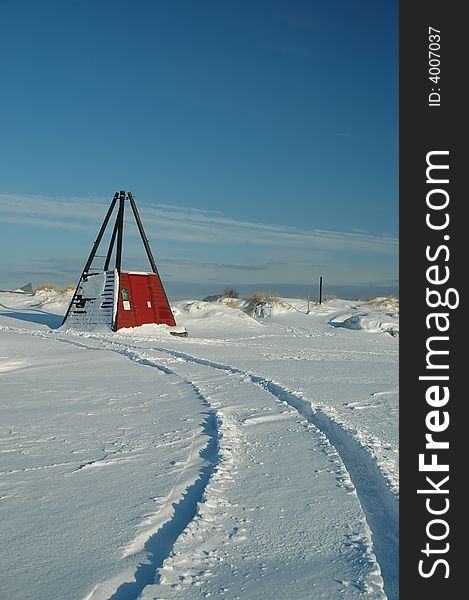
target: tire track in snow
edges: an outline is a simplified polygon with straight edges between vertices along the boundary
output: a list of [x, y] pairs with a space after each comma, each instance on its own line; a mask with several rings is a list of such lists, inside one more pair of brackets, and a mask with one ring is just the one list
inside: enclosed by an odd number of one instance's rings
[[[399, 565], [398, 556], [398, 499], [389, 487], [382, 472], [371, 453], [346, 429], [320, 409], [313, 408], [312, 403], [301, 396], [290, 391], [272, 380], [250, 373], [239, 368], [190, 355], [186, 353], [162, 347], [153, 347], [148, 351], [156, 351], [182, 360], [188, 363], [197, 364], [230, 373], [263, 388], [280, 401], [289, 404], [304, 418], [320, 430], [336, 449], [348, 472], [372, 535], [373, 549], [383, 577], [385, 592], [389, 600], [398, 600]], [[166, 373], [181, 377], [170, 369], [155, 362], [139, 346], [122, 343], [106, 338], [92, 337], [103, 346], [90, 346], [64, 338], [35, 331], [21, 331], [71, 344], [85, 349], [104, 350], [112, 351], [127, 357], [137, 363], [159, 369]], [[137, 588], [141, 591], [146, 584], [152, 582], [151, 577], [157, 575], [157, 571], [166, 557], [160, 562], [161, 556], [155, 553], [152, 562], [153, 566], [141, 565], [135, 583], [123, 585], [110, 600], [135, 600]], [[187, 504], [192, 506], [191, 515], [174, 539], [170, 547], [165, 548], [166, 556], [170, 553], [172, 546], [179, 535], [194, 517], [197, 505], [203, 495], [203, 489], [193, 491], [199, 499], [194, 501], [193, 492], [187, 495]], [[209, 474], [206, 478], [205, 487], [219, 459], [217, 447], [216, 457]], [[183, 379], [187, 383], [204, 396], [193, 382]], [[151, 554], [156, 550], [145, 547]], [[162, 544], [165, 540], [156, 540]]]
[[158, 571], [169, 556], [176, 541], [197, 514], [197, 506], [202, 500], [207, 486], [216, 467], [220, 462], [221, 458], [219, 452], [219, 418], [208, 400], [197, 385], [193, 382], [180, 376], [172, 370], [147, 357], [144, 353], [138, 353], [127, 348], [98, 347], [85, 345], [71, 340], [56, 338], [65, 343], [88, 349], [109, 351], [114, 352], [140, 365], [157, 369], [168, 375], [173, 375], [181, 379], [194, 390], [195, 395], [207, 409], [207, 417], [202, 425], [202, 433], [208, 436], [208, 444], [199, 454], [207, 463], [199, 470], [199, 477], [192, 485], [187, 488], [180, 501], [173, 504], [173, 517], [147, 539], [144, 548], [147, 554], [147, 562], [140, 563], [134, 574], [134, 581], [122, 583], [108, 600], [136, 600], [146, 586], [160, 581], [160, 575]]
[[[139, 564], [134, 574], [134, 581], [122, 583], [108, 600], [136, 600], [144, 588], [150, 584], [159, 583], [160, 577], [158, 571], [170, 554], [177, 539], [195, 517], [198, 505], [203, 498], [205, 490], [216, 467], [222, 461], [219, 452], [219, 418], [209, 401], [195, 383], [182, 377], [170, 369], [149, 358], [142, 352], [138, 353], [133, 351], [121, 344], [114, 348], [115, 344], [100, 346], [89, 345], [60, 336], [41, 332], [18, 329], [15, 333], [27, 333], [47, 339], [51, 339], [83, 349], [114, 352], [134, 362], [143, 366], [154, 368], [168, 375], [174, 375], [192, 388], [196, 396], [207, 409], [207, 417], [202, 425], [202, 434], [208, 435], [208, 444], [199, 454], [207, 463], [199, 470], [199, 477], [193, 484], [188, 487], [180, 500], [173, 504], [173, 515], [169, 520], [147, 539], [144, 546], [146, 553], [146, 561]], [[104, 340], [97, 338], [98, 342], [102, 344]], [[89, 597], [93, 596], [93, 591]]]
[[[241, 377], [264, 389], [280, 401], [292, 406], [300, 415], [319, 429], [336, 449], [346, 469], [355, 488], [358, 499], [372, 534], [373, 549], [383, 577], [385, 593], [390, 600], [398, 600], [399, 566], [398, 556], [399, 552], [399, 514], [398, 499], [389, 487], [383, 474], [371, 453], [355, 438], [353, 434], [320, 409], [313, 408], [312, 403], [299, 395], [292, 392], [273, 381], [232, 366], [193, 356], [183, 352], [155, 346], [150, 349], [182, 360], [186, 362], [221, 370]], [[106, 348], [125, 355], [143, 364], [153, 362], [146, 357], [145, 352], [141, 353], [131, 352], [128, 344], [96, 338], [106, 344]], [[138, 351], [139, 346], [129, 346]], [[111, 600], [121, 600], [119, 597]]]
[[189, 362], [225, 371], [242, 377], [263, 388], [279, 400], [293, 407], [298, 413], [321, 431], [336, 449], [349, 474], [356, 491], [357, 496], [372, 534], [373, 549], [380, 567], [384, 583], [384, 589], [389, 600], [398, 600], [399, 596], [399, 540], [399, 514], [398, 499], [389, 487], [382, 472], [371, 453], [357, 441], [352, 432], [348, 431], [320, 409], [315, 409], [308, 400], [290, 391], [273, 381], [237, 368], [162, 347], [155, 347], [151, 350], [161, 352]]

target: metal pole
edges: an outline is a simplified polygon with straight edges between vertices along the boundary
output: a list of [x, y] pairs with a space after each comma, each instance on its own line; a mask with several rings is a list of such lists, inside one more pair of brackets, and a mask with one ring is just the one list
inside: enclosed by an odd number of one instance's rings
[[147, 238], [140, 217], [132, 194], [129, 191], [127, 194], [130, 202], [140, 235], [142, 239], [152, 270], [156, 275], [158, 272], [154, 258]]
[[121, 270], [122, 254], [123, 232], [124, 220], [124, 209], [125, 195], [125, 191], [120, 191], [119, 198], [119, 210], [117, 219], [118, 223], [117, 236], [116, 262], [116, 269], [119, 274]]
[[107, 271], [108, 269], [111, 258], [114, 245], [117, 232], [118, 228], [118, 223], [119, 219], [117, 217], [116, 220], [113, 230], [108, 251], [104, 265], [104, 271]]
[[323, 278], [324, 277], [320, 276], [319, 291], [319, 304], [322, 304], [322, 292], [323, 282]]
[[311, 313], [310, 312], [310, 304], [309, 291], [307, 294], [307, 314]]

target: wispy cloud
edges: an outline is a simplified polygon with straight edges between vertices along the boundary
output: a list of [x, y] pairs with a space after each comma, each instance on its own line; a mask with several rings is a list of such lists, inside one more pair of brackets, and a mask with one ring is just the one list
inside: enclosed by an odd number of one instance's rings
[[[370, 251], [387, 254], [396, 254], [398, 239], [389, 235], [375, 235], [355, 231], [347, 232], [320, 230], [307, 230], [279, 225], [237, 220], [224, 216], [221, 212], [209, 211], [165, 205], [149, 206], [144, 204], [139, 207], [147, 229], [155, 231], [159, 239], [207, 244], [216, 244], [224, 242], [245, 243], [256, 245], [281, 245], [308, 246], [329, 251], [347, 250], [360, 251]], [[4, 222], [33, 225], [52, 228], [97, 230], [97, 223], [103, 218], [108, 206], [109, 200], [73, 198], [62, 200], [39, 196], [22, 196], [2, 193], [0, 197], [0, 216]], [[127, 215], [130, 223], [131, 216]]]
[[[328, 278], [342, 283], [379, 281], [397, 279], [398, 239], [392, 236], [371, 234], [360, 231], [342, 231], [312, 230], [231, 218], [218, 211], [212, 211], [161, 204], [156, 206], [137, 202], [148, 237], [156, 243], [157, 259], [163, 274], [174, 281], [197, 281], [201, 279], [227, 282], [234, 279], [248, 283], [267, 281], [291, 283], [309, 280], [314, 272], [328, 273]], [[0, 193], [0, 222], [16, 228], [21, 240], [21, 227], [28, 226], [27, 242], [31, 247], [22, 250], [23, 259], [28, 253], [38, 262], [35, 267], [20, 265], [13, 249], [5, 248], [1, 252], [13, 254], [9, 258], [9, 270], [41, 272], [45, 277], [49, 269], [51, 278], [58, 273], [68, 281], [86, 258], [90, 244], [109, 206], [109, 199], [97, 198], [60, 198]], [[126, 257], [130, 259], [141, 255], [142, 248], [135, 226], [131, 226], [132, 214], [128, 210], [126, 232]], [[81, 259], [64, 259], [63, 254], [71, 254], [70, 249], [63, 247], [63, 235], [53, 233], [57, 230], [70, 233], [69, 238]], [[49, 246], [48, 255], [42, 254], [40, 240], [48, 236]], [[57, 241], [57, 255], [51, 257], [55, 236], [62, 241]]]
[[263, 271], [273, 267], [279, 267], [285, 263], [273, 262], [254, 264], [240, 264], [213, 262], [206, 261], [186, 260], [170, 259], [166, 258], [161, 260], [161, 264], [167, 265], [169, 267], [188, 267], [198, 269], [213, 269], [214, 267], [221, 268], [228, 271]]

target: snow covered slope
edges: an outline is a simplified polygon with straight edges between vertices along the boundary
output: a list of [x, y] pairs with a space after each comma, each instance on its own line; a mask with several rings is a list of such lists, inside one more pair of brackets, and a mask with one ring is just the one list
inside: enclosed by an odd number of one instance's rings
[[0, 294], [0, 500], [2, 593], [11, 600], [198, 599], [209, 597], [228, 599], [308, 599], [398, 598], [398, 376], [398, 303], [388, 299], [357, 303], [336, 299], [307, 310], [305, 301], [286, 299], [250, 317], [243, 301], [220, 302], [185, 301], [173, 306], [177, 322], [188, 329], [190, 338], [172, 338], [165, 326], [149, 325], [112, 334], [94, 331], [79, 333], [59, 327], [70, 296]]

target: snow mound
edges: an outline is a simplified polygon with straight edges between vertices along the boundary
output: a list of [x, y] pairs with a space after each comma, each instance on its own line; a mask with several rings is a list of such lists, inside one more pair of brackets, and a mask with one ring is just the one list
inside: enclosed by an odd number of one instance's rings
[[369, 309], [386, 313], [389, 317], [398, 318], [399, 314], [399, 299], [395, 297], [391, 296], [389, 297], [380, 297], [372, 298], [362, 305], [369, 307]]
[[47, 312], [58, 314], [64, 314], [68, 308], [74, 293], [73, 289], [60, 290], [49, 288], [44, 288], [36, 291], [33, 297], [34, 298], [34, 302], [33, 306]]
[[349, 311], [341, 313], [332, 318], [329, 322], [333, 327], [342, 327], [354, 330], [365, 330], [370, 333], [388, 333], [393, 336], [399, 336], [399, 299], [392, 296], [371, 298], [366, 301], [360, 302], [354, 306], [350, 306]]
[[113, 335], [118, 336], [127, 337], [129, 336], [140, 339], [145, 340], [159, 339], [168, 337], [171, 330], [180, 330], [185, 329], [180, 327], [174, 327], [164, 324], [147, 323], [136, 327], [121, 328]]
[[172, 310], [178, 325], [185, 327], [191, 336], [204, 337], [208, 335], [217, 338], [229, 335], [237, 337], [250, 334], [254, 330], [263, 326], [245, 312], [243, 308], [245, 301], [236, 299], [223, 299], [226, 301], [218, 301], [209, 302], [200, 300], [182, 301], [172, 304]]
[[393, 336], [399, 336], [399, 323], [395, 320], [383, 320], [383, 314], [377, 311], [373, 311], [369, 313], [361, 312], [353, 314], [349, 313], [345, 313], [334, 318], [329, 321], [330, 324], [335, 327], [342, 327], [354, 330], [365, 330], [370, 333], [381, 333], [386, 332]]
[[227, 320], [231, 321], [236, 320], [251, 320], [249, 316], [234, 304], [232, 305], [222, 302], [209, 302], [195, 300], [191, 301], [178, 302], [172, 306], [173, 313], [176, 319], [181, 317], [185, 320], [215, 320], [213, 321]]
[[251, 299], [245, 302], [242, 308], [244, 312], [253, 317], [260, 318], [264, 318], [287, 313], [294, 310], [293, 307], [282, 299], [267, 297], [259, 301], [255, 299]]
[[263, 318], [286, 313], [296, 309], [286, 299], [269, 296], [259, 293], [247, 299], [237, 298], [219, 295], [207, 297], [202, 301], [193, 302], [186, 310], [193, 312], [215, 305], [222, 306], [238, 311], [238, 316], [247, 316], [257, 318]]

